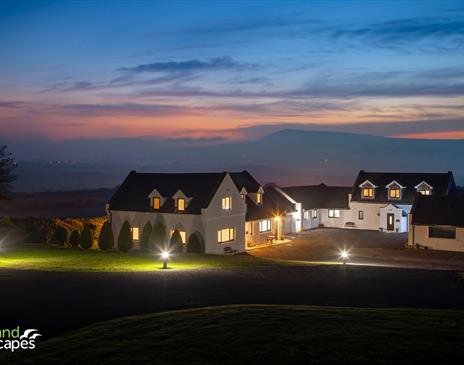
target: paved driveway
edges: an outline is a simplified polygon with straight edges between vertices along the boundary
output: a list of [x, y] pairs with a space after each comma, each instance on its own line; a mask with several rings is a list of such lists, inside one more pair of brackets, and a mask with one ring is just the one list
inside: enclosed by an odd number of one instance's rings
[[464, 270], [464, 253], [460, 253], [440, 251], [429, 251], [408, 249], [404, 247], [407, 240], [407, 234], [385, 233], [377, 231], [370, 231], [338, 229], [323, 228], [303, 232], [290, 236], [290, 242], [279, 245], [252, 250], [250, 254], [260, 257], [278, 259], [304, 261], [340, 261], [340, 249], [347, 249], [350, 253], [350, 262], [354, 264], [363, 264], [383, 266], [437, 269]]

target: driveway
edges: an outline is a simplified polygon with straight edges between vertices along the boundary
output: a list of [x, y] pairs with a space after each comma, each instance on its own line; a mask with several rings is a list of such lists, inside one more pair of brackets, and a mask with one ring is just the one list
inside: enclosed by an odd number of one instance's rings
[[248, 253], [259, 257], [286, 260], [331, 262], [340, 260], [340, 250], [345, 249], [349, 251], [351, 264], [362, 264], [379, 266], [455, 270], [464, 270], [464, 253], [410, 249], [404, 248], [407, 241], [407, 234], [386, 233], [377, 231], [370, 231], [322, 228], [303, 232], [288, 236], [289, 242], [278, 245], [252, 250]]
[[276, 266], [234, 269], [189, 270], [169, 270], [158, 272], [126, 273], [86, 273], [26, 271], [6, 269], [0, 269], [0, 324], [5, 328], [18, 325], [23, 328], [37, 328], [47, 338], [95, 322], [124, 316], [150, 313], [162, 310], [228, 304], [300, 304], [340, 306], [432, 308], [464, 308], [464, 289], [463, 280], [456, 272], [345, 265], [312, 265], [308, 266]]

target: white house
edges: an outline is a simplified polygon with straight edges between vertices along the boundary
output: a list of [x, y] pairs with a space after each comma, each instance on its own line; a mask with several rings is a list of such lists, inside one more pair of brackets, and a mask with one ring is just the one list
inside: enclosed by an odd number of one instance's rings
[[294, 210], [294, 205], [282, 196], [272, 187], [263, 188], [247, 171], [214, 173], [138, 173], [132, 170], [115, 193], [107, 206], [108, 216], [116, 239], [124, 222], [127, 221], [131, 227], [135, 243], [140, 239], [141, 231], [147, 222], [154, 224], [159, 221], [166, 227], [168, 241], [175, 231], [179, 232], [184, 243], [188, 244], [189, 238], [194, 235], [204, 242], [205, 253], [216, 254], [245, 251], [246, 247], [265, 242], [283, 239], [285, 234], [284, 220], [287, 214]]
[[429, 249], [449, 251], [464, 251], [464, 195], [453, 194], [446, 196], [418, 196], [415, 201], [411, 211], [410, 228], [408, 236], [408, 243], [410, 247], [420, 247]]
[[417, 194], [436, 196], [445, 196], [453, 192], [456, 188], [452, 173], [416, 173], [368, 172], [361, 170], [358, 175], [352, 187], [343, 187], [327, 186], [323, 184], [308, 186], [286, 187], [281, 189], [294, 201], [298, 214], [296, 219], [301, 221], [301, 231], [318, 227], [329, 227], [372, 230], [378, 230], [386, 232], [408, 232], [408, 215]]

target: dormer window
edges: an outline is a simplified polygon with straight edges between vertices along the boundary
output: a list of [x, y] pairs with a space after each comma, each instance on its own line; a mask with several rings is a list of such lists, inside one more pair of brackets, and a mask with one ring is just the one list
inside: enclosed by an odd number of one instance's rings
[[401, 189], [399, 188], [390, 188], [389, 191], [389, 199], [401, 199]]
[[242, 193], [240, 195], [243, 200], [245, 200], [246, 194]]
[[358, 186], [361, 188], [361, 198], [364, 199], [373, 199], [375, 196], [375, 188], [378, 186], [376, 186], [372, 183], [370, 181], [366, 180], [365, 182]]
[[222, 198], [222, 209], [225, 210], [231, 210], [232, 208], [232, 197], [229, 196], [227, 197]]
[[177, 201], [177, 211], [181, 212], [185, 211], [185, 199], [183, 198], [178, 198]]
[[373, 198], [374, 196], [374, 189], [371, 187], [366, 187], [362, 188], [362, 197], [365, 198]]
[[415, 186], [417, 192], [423, 195], [431, 195], [432, 193], [433, 187], [426, 182], [424, 181], [421, 182], [421, 183]]
[[262, 193], [258, 192], [256, 196], [256, 200], [257, 204], [262, 204]]
[[153, 197], [153, 199], [152, 203], [153, 209], [157, 210], [160, 209], [161, 201], [160, 197]]

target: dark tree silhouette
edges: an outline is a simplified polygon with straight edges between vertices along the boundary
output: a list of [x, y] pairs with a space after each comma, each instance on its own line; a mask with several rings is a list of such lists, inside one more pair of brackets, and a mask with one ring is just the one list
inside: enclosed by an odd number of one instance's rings
[[0, 148], [0, 200], [9, 199], [8, 195], [9, 195], [12, 182], [16, 180], [16, 176], [12, 174], [13, 169], [16, 167], [16, 163], [14, 159], [12, 154], [8, 151], [6, 145], [1, 145]]

